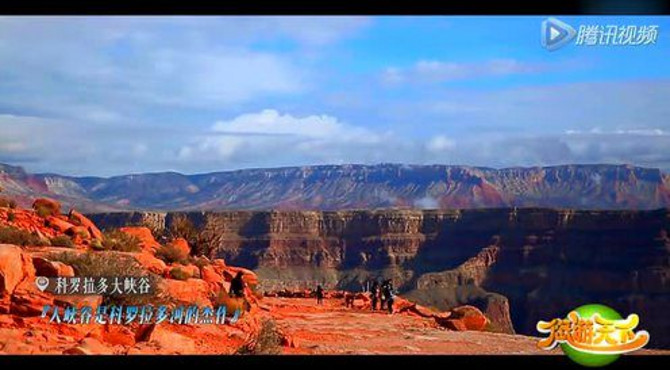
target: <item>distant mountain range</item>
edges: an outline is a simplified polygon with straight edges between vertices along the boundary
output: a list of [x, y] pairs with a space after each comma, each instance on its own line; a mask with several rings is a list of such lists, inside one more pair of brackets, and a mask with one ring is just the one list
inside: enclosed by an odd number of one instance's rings
[[333, 165], [241, 170], [191, 175], [172, 172], [136, 174], [106, 178], [96, 177], [75, 177], [52, 174], [29, 174], [22, 167], [0, 164], [0, 186], [4, 189], [2, 195], [14, 197], [24, 204], [39, 196], [51, 197], [85, 212], [102, 212], [128, 210], [229, 210], [238, 209], [327, 210], [401, 208], [441, 209], [460, 208], [535, 207], [588, 209], [656, 209], [670, 206], [670, 176], [658, 170], [627, 165], [565, 165], [549, 167], [512, 168], [498, 169], [463, 166], [383, 164], [373, 165]]

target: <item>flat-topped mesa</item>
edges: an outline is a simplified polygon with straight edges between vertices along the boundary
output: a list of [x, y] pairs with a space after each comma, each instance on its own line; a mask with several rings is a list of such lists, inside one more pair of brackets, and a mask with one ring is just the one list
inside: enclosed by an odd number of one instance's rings
[[337, 210], [386, 208], [427, 209], [531, 207], [633, 210], [651, 210], [670, 206], [670, 183], [667, 175], [656, 169], [622, 165], [562, 165], [547, 167], [519, 167], [499, 169], [452, 165], [414, 165], [392, 164], [364, 165], [331, 165], [241, 170], [188, 175], [171, 172], [135, 174], [108, 178], [63, 176], [55, 174], [28, 175], [22, 168], [0, 164], [0, 185], [5, 187], [7, 193], [18, 198], [45, 196], [59, 200], [64, 205], [88, 212], [128, 211], [255, 210], [281, 209], [286, 210]]

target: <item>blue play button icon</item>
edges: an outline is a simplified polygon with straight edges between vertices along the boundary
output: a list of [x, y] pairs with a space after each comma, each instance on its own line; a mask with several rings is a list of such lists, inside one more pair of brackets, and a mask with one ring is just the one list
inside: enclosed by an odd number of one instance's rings
[[541, 43], [544, 48], [551, 51], [558, 49], [570, 42], [576, 35], [575, 29], [566, 23], [554, 18], [548, 18], [542, 22], [541, 33]]

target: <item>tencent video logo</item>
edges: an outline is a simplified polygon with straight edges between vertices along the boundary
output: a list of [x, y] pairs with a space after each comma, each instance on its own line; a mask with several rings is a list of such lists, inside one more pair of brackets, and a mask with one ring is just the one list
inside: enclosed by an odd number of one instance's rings
[[565, 22], [554, 18], [547, 18], [541, 24], [541, 44], [546, 50], [553, 51], [558, 49], [574, 41], [575, 46], [584, 46], [593, 47], [612, 46], [616, 47], [629, 46], [644, 46], [656, 44], [659, 34], [659, 25], [613, 24], [580, 24], [577, 30], [573, 27]]
[[577, 33], [574, 28], [570, 26], [570, 25], [555, 18], [548, 18], [542, 22], [541, 29], [541, 43], [543, 47], [551, 51], [555, 50], [562, 47], [574, 39]]
[[556, 318], [550, 321], [539, 321], [536, 328], [540, 332], [549, 336], [542, 339], [537, 344], [540, 349], [550, 350], [559, 346], [568, 357], [577, 363], [585, 366], [594, 367], [604, 366], [613, 362], [622, 354], [638, 350], [644, 347], [649, 341], [650, 337], [648, 332], [643, 330], [633, 331], [639, 323], [639, 315], [631, 314], [625, 319], [612, 308], [598, 304], [589, 304], [574, 309], [564, 319]]

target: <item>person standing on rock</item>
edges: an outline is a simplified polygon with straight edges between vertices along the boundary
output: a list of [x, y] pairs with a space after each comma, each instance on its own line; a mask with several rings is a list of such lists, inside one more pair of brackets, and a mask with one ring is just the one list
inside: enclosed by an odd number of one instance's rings
[[374, 280], [370, 288], [371, 308], [374, 312], [377, 308], [377, 306], [379, 299], [379, 295], [380, 291], [379, 284], [377, 280]]
[[238, 297], [236, 298], [244, 297], [244, 285], [243, 274], [242, 272], [238, 272], [235, 277], [231, 280], [230, 285], [230, 296], [233, 297]]
[[324, 291], [323, 287], [319, 284], [316, 289], [316, 294], [317, 304], [321, 305], [322, 303], [323, 305]]
[[[386, 280], [382, 286], [382, 292], [383, 302], [385, 302], [388, 306], [388, 310], [389, 314], [393, 314], [393, 287], [392, 282], [389, 278], [389, 280]], [[382, 308], [384, 307], [382, 303]]]

